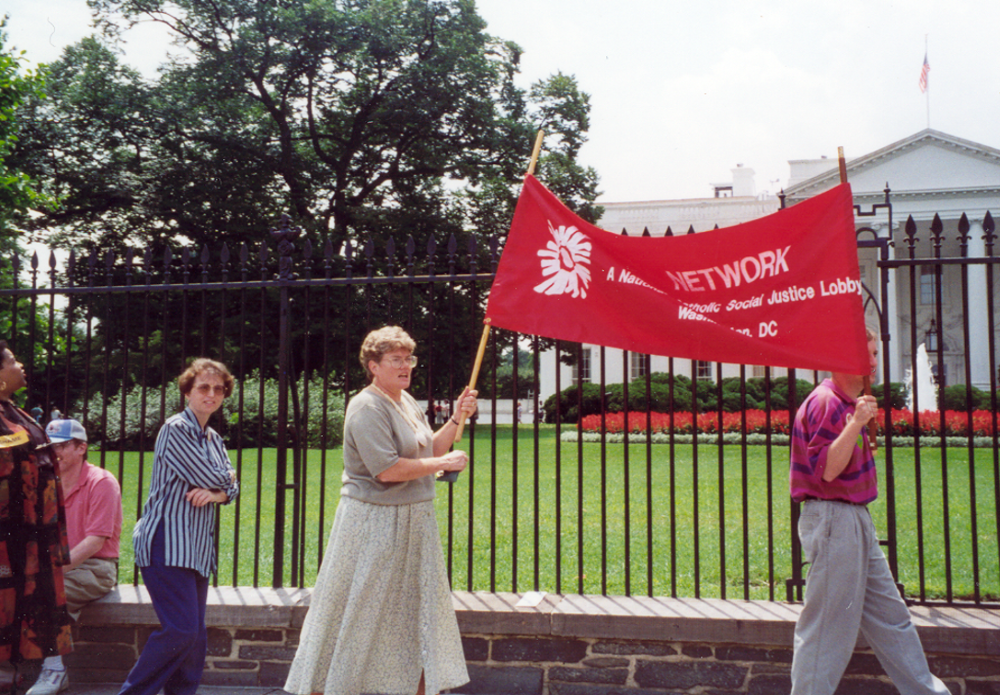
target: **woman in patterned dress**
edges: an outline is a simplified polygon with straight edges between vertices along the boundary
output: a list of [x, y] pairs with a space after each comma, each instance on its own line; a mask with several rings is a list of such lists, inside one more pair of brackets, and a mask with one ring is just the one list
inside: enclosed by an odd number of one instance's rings
[[72, 649], [71, 620], [66, 610], [62, 566], [70, 561], [62, 497], [58, 482], [56, 463], [50, 448], [37, 448], [48, 443], [44, 430], [29, 414], [14, 405], [10, 396], [27, 385], [23, 368], [4, 341], [0, 341], [0, 693], [11, 693], [15, 687], [15, 668], [19, 662], [69, 653]]
[[[285, 690], [300, 695], [322, 692], [331, 695], [436, 693], [468, 683], [463, 648], [452, 604], [433, 501], [436, 473], [463, 470], [469, 459], [464, 451], [449, 451], [459, 424], [453, 416], [434, 433], [418, 404], [407, 391], [416, 362], [414, 341], [400, 327], [385, 327], [367, 335], [359, 356], [371, 383], [350, 400], [345, 417], [343, 486], [331, 533]], [[476, 412], [476, 392], [467, 389], [458, 400], [458, 411], [467, 417]]]

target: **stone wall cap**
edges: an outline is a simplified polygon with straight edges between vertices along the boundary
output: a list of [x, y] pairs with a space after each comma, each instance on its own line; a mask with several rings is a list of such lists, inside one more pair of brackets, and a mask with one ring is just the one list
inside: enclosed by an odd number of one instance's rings
[[[527, 602], [525, 593], [456, 591], [451, 594], [461, 633], [468, 635], [505, 635], [723, 643], [790, 647], [801, 604], [782, 602], [717, 599], [531, 593]], [[300, 628], [310, 603], [311, 588], [215, 587], [209, 589], [206, 621], [209, 626], [271, 627]], [[910, 611], [926, 651], [933, 652], [1000, 656], [1000, 611], [981, 608], [934, 606], [912, 606]], [[83, 623], [95, 625], [155, 625], [159, 623], [144, 585], [123, 584], [101, 599], [85, 606], [80, 617]]]

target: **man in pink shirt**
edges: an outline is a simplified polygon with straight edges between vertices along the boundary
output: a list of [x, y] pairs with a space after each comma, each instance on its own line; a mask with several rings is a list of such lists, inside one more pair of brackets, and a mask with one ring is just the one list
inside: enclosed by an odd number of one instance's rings
[[[64, 498], [71, 563], [63, 567], [63, 572], [68, 613], [76, 620], [84, 605], [109, 593], [117, 583], [119, 544], [123, 518], [120, 485], [110, 472], [90, 464], [86, 459], [88, 446], [86, 431], [78, 421], [70, 419], [52, 420], [45, 430], [58, 461], [61, 491]], [[45, 658], [38, 679], [26, 695], [54, 695], [68, 687], [68, 675], [60, 656]]]
[[[949, 695], [946, 685], [931, 673], [909, 611], [898, 591], [879, 543], [867, 505], [877, 498], [876, 468], [867, 426], [879, 408], [875, 397], [863, 395], [865, 375], [834, 373], [806, 397], [793, 422], [789, 492], [794, 500], [803, 504], [797, 527], [805, 559], [809, 564], [804, 605], [796, 625], [791, 673], [793, 695], [833, 695], [852, 656], [859, 633], [863, 635], [901, 695]], [[878, 342], [872, 330], [867, 333], [871, 375], [877, 367]]]

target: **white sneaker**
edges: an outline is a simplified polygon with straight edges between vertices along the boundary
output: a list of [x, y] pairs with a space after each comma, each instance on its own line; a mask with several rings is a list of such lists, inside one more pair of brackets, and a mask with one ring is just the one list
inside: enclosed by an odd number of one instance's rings
[[56, 670], [47, 668], [43, 668], [38, 678], [33, 686], [27, 691], [26, 695], [54, 695], [65, 690], [69, 687], [68, 670]]

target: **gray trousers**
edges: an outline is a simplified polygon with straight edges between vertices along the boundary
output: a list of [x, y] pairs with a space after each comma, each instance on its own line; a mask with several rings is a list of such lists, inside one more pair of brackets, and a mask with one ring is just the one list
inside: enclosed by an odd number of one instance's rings
[[805, 560], [811, 564], [807, 576], [804, 607], [796, 624], [792, 668], [792, 695], [831, 695], [839, 683], [853, 652], [860, 632], [902, 695], [946, 695], [950, 692], [941, 681], [930, 673], [916, 629], [895, 585], [884, 554], [879, 546], [873, 523], [866, 507], [840, 502], [810, 500], [803, 504], [798, 529]]

